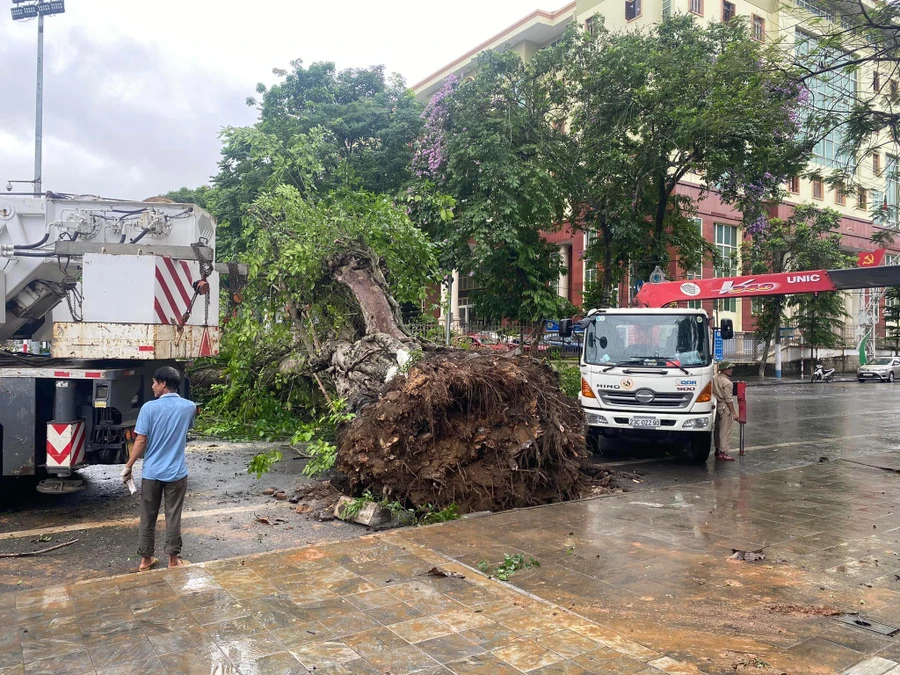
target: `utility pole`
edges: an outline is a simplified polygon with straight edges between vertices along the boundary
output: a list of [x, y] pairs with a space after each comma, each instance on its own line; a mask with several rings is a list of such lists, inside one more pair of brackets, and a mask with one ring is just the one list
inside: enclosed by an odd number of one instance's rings
[[37, 68], [36, 87], [35, 145], [34, 174], [34, 190], [37, 195], [42, 194], [42, 121], [43, 99], [43, 55], [44, 33], [44, 16], [40, 11], [40, 0], [38, 6], [39, 15], [38, 20]]
[[65, 12], [64, 0], [39, 0], [32, 2], [25, 0], [12, 0], [14, 6], [11, 10], [13, 21], [38, 19], [37, 64], [36, 91], [35, 140], [34, 177], [33, 179], [34, 193], [39, 196], [42, 192], [42, 147], [43, 125], [42, 121], [43, 99], [43, 57], [44, 35], [44, 19], [46, 15], [60, 14]]

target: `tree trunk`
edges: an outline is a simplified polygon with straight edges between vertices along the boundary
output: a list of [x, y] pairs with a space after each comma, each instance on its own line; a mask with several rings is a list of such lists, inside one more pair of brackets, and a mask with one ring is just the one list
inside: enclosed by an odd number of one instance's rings
[[408, 334], [402, 328], [399, 306], [390, 294], [386, 281], [377, 260], [365, 252], [356, 250], [344, 252], [327, 264], [334, 278], [349, 289], [359, 305], [365, 325], [365, 331], [367, 335], [382, 333], [399, 340], [407, 338]]
[[604, 246], [603, 279], [603, 299], [606, 307], [610, 307], [612, 302], [612, 268], [611, 233], [608, 224], [604, 223], [603, 228]]
[[759, 362], [758, 367], [758, 375], [761, 379], [765, 377], [765, 370], [767, 362], [768, 357], [768, 353], [771, 346], [771, 338], [767, 338], [764, 344], [764, 349]]
[[363, 250], [344, 251], [325, 265], [334, 279], [349, 289], [359, 307], [364, 326], [364, 334], [355, 341], [335, 339], [316, 346], [315, 353], [305, 365], [314, 373], [324, 373], [330, 381], [339, 398], [347, 400], [349, 409], [354, 412], [377, 400], [383, 385], [397, 374], [409, 362], [412, 352], [422, 350], [419, 341], [410, 336], [403, 328], [399, 305], [390, 294], [386, 280], [377, 259]]

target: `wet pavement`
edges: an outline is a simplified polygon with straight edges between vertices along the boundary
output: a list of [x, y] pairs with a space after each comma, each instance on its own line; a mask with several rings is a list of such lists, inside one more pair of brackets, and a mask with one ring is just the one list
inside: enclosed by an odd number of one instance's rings
[[[484, 519], [390, 535], [417, 544], [473, 567], [517, 553], [540, 560], [542, 567], [517, 573], [510, 580], [516, 587], [621, 633], [655, 651], [692, 665], [699, 673], [739, 672], [745, 663], [765, 662], [777, 673], [836, 673], [874, 655], [900, 662], [900, 639], [836, 621], [830, 614], [859, 613], [866, 622], [886, 624], [900, 632], [900, 453], [848, 461], [842, 460], [751, 476], [721, 477], [714, 481], [501, 514]], [[730, 560], [734, 550], [762, 553], [766, 558], [753, 562]]]
[[[124, 571], [136, 523], [110, 524], [110, 518], [135, 519], [138, 507], [112, 483], [84, 502], [22, 504], [0, 515], [0, 551], [60, 542], [63, 534], [87, 541], [34, 559], [0, 560], [0, 587], [20, 592], [0, 594], [0, 674], [41, 672], [364, 673], [519, 673], [586, 675], [592, 673], [842, 673], [890, 675], [900, 662], [900, 458], [898, 447], [900, 386], [832, 383], [753, 388], [747, 454], [740, 462], [695, 466], [675, 456], [660, 460], [649, 447], [620, 445], [615, 455], [601, 458], [642, 474], [629, 493], [386, 533], [373, 537], [253, 555], [249, 552], [359, 535], [360, 527], [289, 520], [282, 529], [257, 524], [255, 513], [288, 513], [287, 506], [258, 494], [263, 486], [295, 479], [300, 462], [280, 465], [278, 474], [259, 483], [245, 474], [247, 450], [204, 448], [191, 463], [197, 491], [186, 557], [245, 557], [76, 584], [70, 580]], [[539, 561], [540, 567], [519, 570], [505, 583], [485, 578], [477, 568], [516, 554]], [[422, 576], [433, 564], [464, 574], [465, 580]], [[734, 550], [761, 553], [765, 558], [749, 562], [730, 559]], [[53, 543], [29, 543], [48, 527], [54, 528]], [[194, 470], [197, 460], [219, 468]]]
[[[524, 672], [551, 675], [768, 672], [794, 675], [820, 673], [885, 674], [900, 666], [900, 521], [896, 515], [900, 489], [900, 454], [886, 454], [771, 472], [765, 475], [724, 477], [710, 482], [502, 513], [421, 528], [409, 528], [353, 540], [9, 594], [0, 597], [0, 673], [256, 673], [501, 675]], [[508, 584], [484, 576], [478, 569], [517, 554], [540, 564], [511, 574]], [[734, 549], [766, 556], [753, 562], [732, 559]], [[427, 575], [433, 567], [463, 575], [464, 579]], [[853, 622], [888, 627], [887, 636]], [[850, 623], [838, 622], [838, 614], [850, 614]]]
[[[599, 463], [606, 463], [619, 470], [640, 472], [642, 483], [627, 485], [632, 490], [642, 490], [712, 480], [718, 477], [757, 475], [781, 469], [888, 452], [900, 448], [900, 385], [874, 383], [836, 382], [817, 384], [790, 384], [778, 386], [748, 387], [749, 415], [745, 433], [747, 454], [737, 462], [723, 463], [712, 460], [701, 466], [693, 465], [678, 448], [673, 447], [667, 457], [659, 445], [607, 440], [603, 444], [604, 455], [594, 458]], [[734, 456], [738, 456], [738, 425], [734, 425], [732, 448]]]
[[[122, 573], [136, 566], [137, 528], [140, 509], [139, 495], [131, 496], [119, 477], [121, 466], [94, 466], [78, 472], [88, 486], [81, 492], [64, 496], [37, 494], [31, 481], [0, 488], [0, 553], [33, 551], [78, 539], [74, 545], [37, 557], [0, 560], [0, 593]], [[294, 505], [260, 494], [268, 486], [288, 491], [309, 480], [301, 475], [304, 460], [292, 458], [290, 448], [284, 449], [284, 460], [274, 466], [274, 470], [260, 480], [247, 473], [247, 466], [253, 455], [274, 445], [237, 443], [199, 438], [188, 444], [189, 479], [183, 521], [186, 559], [197, 562], [318, 542], [359, 537], [360, 528], [339, 521], [318, 522], [308, 514], [295, 514]], [[140, 461], [135, 470], [136, 482], [140, 485]], [[261, 524], [256, 517], [268, 518], [274, 525]], [[158, 534], [164, 530], [164, 519], [159, 519]]]
[[[400, 543], [366, 539], [169, 570], [162, 570], [0, 596], [0, 674], [96, 673], [103, 675], [174, 673], [225, 674], [407, 675], [502, 675], [530, 672], [540, 675], [591, 673], [662, 673], [649, 664], [665, 665], [674, 673], [673, 663], [622, 634], [500, 585], [424, 549], [412, 553]], [[423, 575], [437, 564], [466, 578], [446, 578]]]

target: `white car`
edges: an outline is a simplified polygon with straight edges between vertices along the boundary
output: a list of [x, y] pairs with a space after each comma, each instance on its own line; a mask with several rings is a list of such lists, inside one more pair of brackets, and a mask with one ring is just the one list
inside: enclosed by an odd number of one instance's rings
[[857, 377], [859, 382], [864, 382], [868, 380], [887, 382], [894, 382], [900, 375], [900, 357], [879, 357], [874, 359], [870, 362], [858, 368]]

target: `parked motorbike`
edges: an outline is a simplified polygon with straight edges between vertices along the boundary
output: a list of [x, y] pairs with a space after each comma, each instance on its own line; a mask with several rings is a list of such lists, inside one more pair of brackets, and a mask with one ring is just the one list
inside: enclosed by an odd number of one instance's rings
[[812, 381], [815, 382], [832, 382], [835, 371], [835, 368], [824, 368], [823, 364], [817, 362], [815, 372], [814, 370]]

